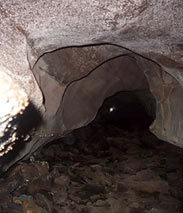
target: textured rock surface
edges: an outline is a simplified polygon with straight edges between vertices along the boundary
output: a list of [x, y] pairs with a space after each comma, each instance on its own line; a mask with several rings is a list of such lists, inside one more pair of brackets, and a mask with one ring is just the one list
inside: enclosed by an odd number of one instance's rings
[[144, 131], [140, 134], [135, 131], [123, 131], [115, 126], [95, 120], [85, 127], [72, 131], [75, 137], [77, 142], [71, 145], [60, 139], [43, 147], [40, 152], [35, 152], [31, 158], [31, 162], [27, 161], [17, 163], [8, 173], [5, 178], [0, 177], [0, 204], [1, 212], [23, 212], [32, 213], [46, 212], [50, 213], [55, 212], [63, 213], [61, 212], [116, 213], [183, 213], [183, 169], [182, 165], [183, 161], [183, 150], [173, 145], [160, 140], [148, 131]]
[[117, 58], [102, 65], [95, 71], [85, 78], [71, 84], [68, 88], [63, 99], [63, 106], [59, 109], [61, 109], [61, 116], [66, 129], [74, 129], [80, 127], [84, 124], [89, 123], [95, 116], [104, 99], [114, 94], [119, 91], [124, 90], [140, 90], [147, 89], [148, 87], [147, 81], [142, 71], [138, 67], [135, 61], [128, 57], [120, 57], [122, 58]]
[[1, 140], [0, 147], [0, 156], [4, 155], [6, 153], [10, 150], [12, 149], [12, 145], [18, 140], [17, 128], [16, 123], [14, 125], [13, 120], [20, 114], [22, 114], [25, 109], [28, 105], [28, 98], [26, 94], [23, 89], [13, 82], [11, 78], [4, 72], [0, 70], [0, 123], [0, 136]]
[[[183, 124], [181, 119], [183, 115], [182, 99], [183, 95], [182, 87], [183, 81], [182, 71], [183, 65], [183, 59], [182, 55], [183, 45], [182, 37], [183, 31], [182, 25], [183, 19], [182, 9], [183, 5], [182, 0], [153, 1], [139, 0], [114, 0], [96, 1], [92, 0], [68, 1], [48, 1], [40, 0], [36, 1], [26, 0], [24, 2], [15, 0], [0, 0], [0, 44], [1, 48], [0, 55], [0, 68], [11, 77], [12, 81], [24, 89], [31, 103], [39, 113], [39, 127], [30, 133], [32, 139], [17, 156], [17, 160], [38, 148], [43, 142], [51, 140], [53, 136], [58, 137], [74, 128], [84, 125], [91, 121], [104, 98], [118, 90], [125, 90], [137, 89], [137, 83], [133, 84], [133, 77], [138, 77], [138, 70], [147, 77], [150, 89], [156, 100], [157, 104], [156, 120], [151, 128], [156, 135], [161, 138], [182, 147], [183, 131]], [[126, 53], [137, 65], [136, 72], [130, 72], [130, 68], [125, 72], [114, 77], [118, 65], [107, 66], [104, 62]], [[38, 64], [34, 66], [40, 56], [44, 53], [70, 46], [74, 47], [70, 49], [66, 48], [58, 54], [41, 58]], [[76, 48], [76, 46], [98, 44], [100, 43], [109, 43], [117, 45], [96, 46], [85, 48]], [[98, 97], [96, 103], [87, 101], [82, 105], [82, 98], [90, 97], [91, 101], [96, 98], [94, 94]], [[103, 66], [110, 70], [105, 77], [101, 70]], [[53, 67], [52, 58], [56, 61], [61, 60], [59, 66]], [[71, 97], [75, 97], [77, 102], [70, 102]], [[103, 82], [97, 81], [100, 74]], [[30, 70], [34, 68], [35, 77]], [[81, 106], [84, 111], [77, 112]], [[109, 83], [111, 89], [106, 89]], [[143, 81], [141, 87], [146, 86]], [[123, 59], [116, 60], [120, 63]], [[89, 83], [90, 88], [85, 86]], [[78, 88], [82, 89], [83, 95]], [[141, 83], [139, 77], [137, 82]], [[30, 112], [30, 117], [34, 117]], [[140, 54], [135, 56], [134, 53]], [[78, 112], [81, 116], [76, 115]]]

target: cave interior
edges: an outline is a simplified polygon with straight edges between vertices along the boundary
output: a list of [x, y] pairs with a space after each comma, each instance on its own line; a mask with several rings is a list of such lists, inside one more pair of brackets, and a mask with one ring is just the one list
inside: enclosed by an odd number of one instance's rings
[[[182, 211], [183, 188], [179, 187], [182, 181], [179, 177], [183, 174], [182, 165], [182, 149], [159, 139], [149, 130], [156, 118], [157, 101], [152, 92], [149, 82], [149, 77], [137, 63], [137, 59], [149, 61], [138, 55], [121, 53], [106, 59], [101, 53], [98, 60], [95, 52], [93, 58], [98, 62], [88, 61], [94, 48], [105, 48], [101, 51], [106, 51], [105, 46], [97, 45], [61, 49], [45, 54], [39, 58], [33, 70], [44, 96], [45, 115], [42, 117], [49, 120], [51, 116], [56, 120], [56, 130], [64, 124], [64, 134], [58, 137], [40, 145], [22, 160], [10, 167], [8, 171], [1, 176], [0, 182], [1, 186], [10, 198], [6, 196], [2, 199], [2, 208], [12, 212], [22, 212], [22, 210], [34, 208], [34, 212], [63, 212], [67, 211], [74, 212], [123, 212], [138, 213], [145, 212], [150, 213], [168, 211]], [[35, 113], [32, 117], [34, 127], [34, 116], [40, 123], [41, 116]], [[58, 88], [58, 83], [66, 88], [64, 92]], [[77, 54], [80, 54], [79, 62], [75, 62]], [[78, 67], [75, 71], [73, 61]], [[7, 162], [9, 152], [3, 163]]]

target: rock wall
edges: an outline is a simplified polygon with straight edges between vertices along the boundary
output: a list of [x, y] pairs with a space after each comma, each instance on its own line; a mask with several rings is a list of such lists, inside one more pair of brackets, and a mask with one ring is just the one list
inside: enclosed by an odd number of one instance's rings
[[169, 142], [181, 147], [183, 147], [183, 145], [181, 142], [183, 138], [182, 127], [183, 129], [183, 124], [182, 120], [183, 116], [182, 101], [183, 93], [183, 89], [179, 81], [167, 72], [166, 73], [167, 68], [163, 67], [156, 67], [153, 65], [147, 65], [147, 62], [143, 60], [143, 63], [141, 60], [141, 66], [144, 70], [147, 77], [149, 83], [150, 89], [156, 100], [156, 118], [153, 124], [150, 128], [153, 133], [161, 139]]
[[[182, 139], [183, 135], [182, 130], [182, 91], [183, 79], [182, 74], [183, 62], [182, 51], [183, 43], [182, 39], [183, 31], [182, 25], [183, 19], [182, 9], [183, 5], [182, 0], [153, 1], [139, 0], [114, 0], [96, 1], [92, 0], [66, 1], [57, 0], [53, 1], [40, 0], [36, 1], [28, 0], [23, 1], [11, 0], [0, 0], [0, 43], [1, 47], [0, 56], [0, 69], [17, 87], [20, 91], [24, 91], [25, 95], [17, 95], [19, 91], [12, 92], [15, 102], [6, 102], [9, 117], [11, 117], [12, 109], [18, 109], [13, 116], [27, 106], [28, 98], [31, 106], [27, 111], [28, 117], [22, 118], [21, 125], [30, 118], [35, 118], [34, 128], [27, 128], [30, 138], [23, 148], [15, 152], [16, 160], [12, 158], [10, 153], [7, 158], [12, 159], [5, 169], [18, 160], [37, 149], [41, 144], [67, 133], [71, 130], [86, 124], [91, 121], [104, 98], [120, 90], [134, 90], [143, 87], [149, 87], [156, 100], [156, 119], [151, 128], [157, 136], [178, 146], [183, 147]], [[9, 100], [8, 93], [0, 93], [0, 101]], [[1, 123], [1, 136], [10, 123]], [[63, 49], [60, 53], [52, 52], [59, 48]], [[2, 136], [1, 145], [7, 142]], [[6, 115], [2, 114], [1, 120], [6, 120]], [[6, 86], [2, 84], [2, 91], [6, 91]], [[128, 62], [124, 62], [124, 58], [128, 57]], [[126, 67], [119, 71], [121, 66]]]
[[84, 125], [86, 125], [94, 119], [98, 110], [101, 106], [105, 98], [113, 95], [119, 91], [128, 91], [148, 89], [147, 81], [142, 71], [138, 67], [135, 60], [133, 58], [126, 56], [121, 56], [120, 58], [116, 58], [103, 64], [100, 66], [86, 77], [72, 83], [67, 89], [63, 98], [62, 104], [59, 112], [61, 116], [57, 115], [57, 118], [62, 117], [64, 126], [66, 130], [70, 130], [81, 127]]

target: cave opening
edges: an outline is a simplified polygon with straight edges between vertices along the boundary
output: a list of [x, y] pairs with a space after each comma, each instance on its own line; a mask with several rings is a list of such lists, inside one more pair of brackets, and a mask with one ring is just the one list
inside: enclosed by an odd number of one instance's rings
[[94, 122], [98, 122], [105, 126], [109, 126], [113, 125], [122, 130], [130, 132], [136, 132], [149, 131], [149, 127], [152, 123], [155, 118], [156, 114], [156, 102], [153, 96], [150, 91], [146, 90], [142, 90], [138, 91], [124, 91], [118, 92], [114, 95], [105, 99], [97, 114], [95, 119]]
[[[33, 71], [40, 85], [44, 97], [45, 117], [49, 117], [54, 116], [57, 125], [63, 127], [63, 134], [60, 140], [71, 145], [77, 141], [77, 136], [81, 129], [87, 129], [87, 124], [94, 129], [89, 131], [90, 135], [87, 133], [81, 133], [88, 135], [90, 142], [92, 137], [98, 133], [98, 129], [103, 129], [104, 136], [112, 126], [124, 132], [142, 134], [142, 132], [149, 132], [149, 127], [156, 118], [156, 100], [151, 91], [147, 76], [143, 64], [150, 69], [153, 63], [129, 50], [120, 46], [111, 44], [97, 44], [93, 45], [75, 46], [58, 49], [48, 53], [43, 54], [38, 60], [34, 67]], [[50, 87], [47, 85], [49, 80]], [[51, 95], [54, 91], [55, 95]]]

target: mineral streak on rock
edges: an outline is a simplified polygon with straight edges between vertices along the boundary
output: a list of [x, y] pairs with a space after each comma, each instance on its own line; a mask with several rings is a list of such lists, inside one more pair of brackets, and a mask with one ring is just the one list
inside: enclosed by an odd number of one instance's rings
[[[28, 105], [29, 104], [27, 95], [22, 88], [19, 87], [19, 85], [15, 84], [11, 78], [4, 72], [0, 68], [0, 104], [1, 108], [0, 113], [0, 156], [4, 155], [6, 153], [10, 150], [12, 149], [12, 145], [14, 144], [17, 139], [16, 133], [16, 129], [15, 125], [12, 125], [12, 121], [16, 118], [17, 115], [22, 113]], [[6, 133], [10, 134], [8, 138], [6, 138]]]

